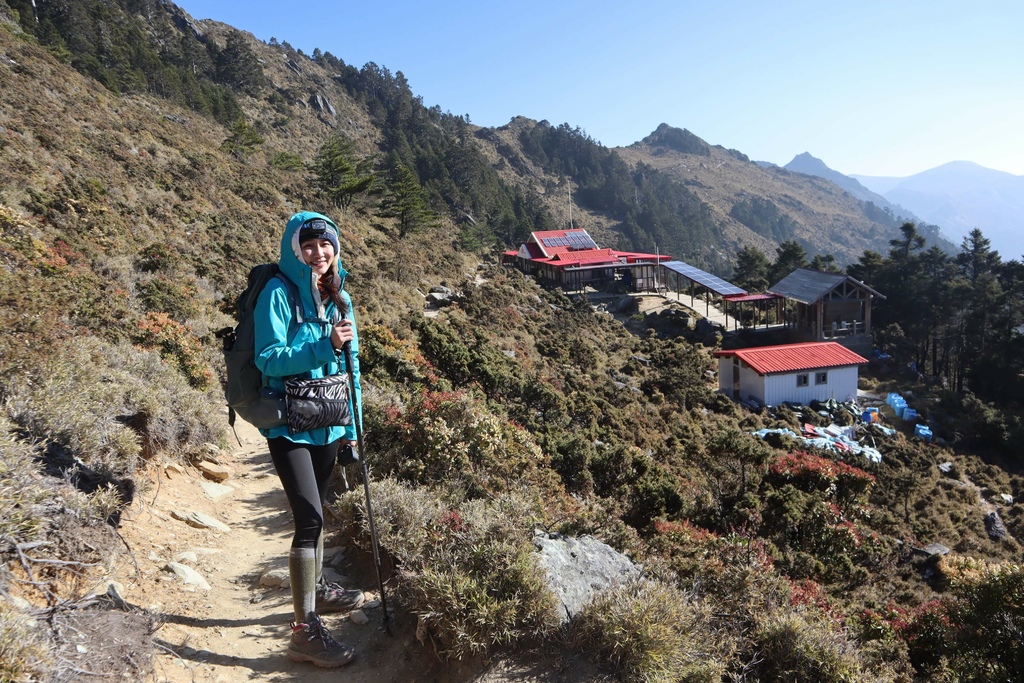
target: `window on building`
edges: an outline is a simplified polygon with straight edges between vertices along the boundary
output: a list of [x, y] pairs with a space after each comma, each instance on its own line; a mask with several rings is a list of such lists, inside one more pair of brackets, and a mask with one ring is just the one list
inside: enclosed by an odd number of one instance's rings
[[796, 383], [797, 387], [804, 387], [808, 386], [809, 382], [809, 375], [805, 373], [796, 375]]
[[828, 383], [828, 375], [827, 371], [815, 372], [815, 381], [816, 385], [822, 385]]

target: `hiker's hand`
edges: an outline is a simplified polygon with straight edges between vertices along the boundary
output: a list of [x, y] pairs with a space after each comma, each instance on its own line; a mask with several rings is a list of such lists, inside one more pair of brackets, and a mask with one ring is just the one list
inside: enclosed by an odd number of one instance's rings
[[347, 319], [343, 319], [333, 326], [330, 337], [332, 345], [335, 349], [340, 349], [348, 342], [354, 340], [354, 332], [351, 321]]

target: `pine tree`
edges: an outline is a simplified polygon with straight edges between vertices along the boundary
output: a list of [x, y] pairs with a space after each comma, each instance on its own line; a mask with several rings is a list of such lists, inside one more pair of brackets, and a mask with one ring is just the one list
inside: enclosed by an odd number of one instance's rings
[[236, 31], [229, 35], [225, 48], [217, 54], [215, 60], [218, 80], [234, 90], [239, 90], [251, 95], [257, 95], [266, 83], [266, 78], [258, 59], [249, 47], [240, 33]]
[[221, 150], [229, 153], [239, 159], [243, 159], [256, 149], [260, 145], [265, 141], [254, 125], [250, 124], [245, 118], [240, 116], [235, 120], [230, 129], [232, 134], [221, 143]]
[[805, 250], [799, 243], [794, 240], [788, 240], [781, 243], [776, 250], [776, 259], [772, 267], [769, 272], [771, 282], [774, 283], [779, 281], [798, 268], [805, 267], [807, 263]]
[[309, 170], [314, 174], [313, 185], [326, 195], [337, 208], [348, 209], [355, 195], [367, 191], [373, 184], [375, 177], [367, 168], [368, 160], [356, 161], [353, 142], [340, 135], [334, 134], [319, 149]]
[[737, 254], [737, 263], [734, 275], [734, 279], [737, 285], [749, 291], [756, 292], [765, 291], [769, 285], [768, 276], [770, 263], [766, 255], [754, 246], [746, 246]]
[[381, 203], [380, 216], [397, 218], [399, 225], [399, 238], [404, 238], [411, 232], [421, 229], [434, 223], [436, 219], [427, 204], [425, 193], [416, 176], [409, 167], [397, 160], [396, 155], [391, 156], [387, 191]]

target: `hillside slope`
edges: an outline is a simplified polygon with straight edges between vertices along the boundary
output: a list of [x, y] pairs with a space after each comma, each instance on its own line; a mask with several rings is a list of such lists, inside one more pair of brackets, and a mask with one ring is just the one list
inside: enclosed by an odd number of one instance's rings
[[[276, 257], [282, 222], [297, 208], [321, 209], [339, 218], [360, 333], [367, 458], [373, 468], [375, 512], [402, 629], [385, 645], [368, 629], [366, 658], [398, 676], [456, 671], [471, 680], [505, 655], [515, 676], [572, 681], [577, 657], [621, 680], [758, 681], [947, 680], [1021, 644], [1013, 636], [1024, 514], [1021, 479], [966, 449], [1016, 442], [1021, 427], [973, 397], [933, 397], [935, 386], [911, 376], [867, 380], [879, 391], [909, 389], [946, 444], [915, 440], [909, 422], [891, 431], [859, 426], [884, 457], [877, 463], [817, 449], [782, 432], [760, 440], [758, 429], [825, 427], [831, 421], [817, 408], [749, 412], [715, 391], [717, 333], [657, 296], [625, 301], [619, 318], [494, 265], [494, 252], [562, 219], [570, 190], [585, 226], [623, 247], [660, 248], [727, 269], [731, 240], [823, 239], [795, 210], [855, 222], [854, 203], [827, 203], [829, 187], [788, 174], [749, 175], [756, 187], [744, 195], [737, 178], [750, 163], [672, 128], [631, 151], [607, 150], [576, 129], [519, 119], [493, 132], [421, 104], [401, 75], [372, 64], [357, 69], [326, 53], [311, 59], [284, 45], [263, 44], [216, 22], [196, 22], [158, 0], [79, 0], [67, 35], [27, 35], [10, 22], [0, 25], [0, 587], [0, 648], [0, 675], [58, 681], [147, 673], [156, 654], [167, 668], [210, 661], [180, 674], [304, 678], [306, 672], [279, 659], [288, 601], [258, 587], [257, 567], [286, 541], [284, 512], [260, 448], [232, 455], [223, 422], [219, 343], [212, 331], [230, 322], [231, 303], [251, 265]], [[648, 581], [607, 591], [567, 629], [561, 629], [533, 551], [536, 531], [596, 536], [644, 566]], [[337, 130], [380, 181], [341, 209], [320, 189], [307, 163]], [[159, 568], [181, 551], [210, 544], [235, 558], [195, 560], [222, 592], [208, 602]], [[222, 538], [163, 520], [176, 498], [230, 519], [239, 537]], [[211, 456], [236, 466], [239, 477], [223, 502], [208, 501], [191, 466]], [[332, 500], [332, 523], [352, 549], [368, 544], [359, 495]], [[191, 49], [202, 97], [171, 98], [179, 53], [155, 49], [169, 34]], [[654, 162], [734, 171], [723, 190], [653, 168]], [[116, 568], [131, 602], [129, 611], [86, 595]], [[402, 188], [428, 206], [423, 222], [404, 226], [393, 203]], [[77, 37], [132, 37], [95, 63]], [[425, 316], [423, 290], [438, 283], [453, 289], [450, 305]], [[127, 654], [77, 637], [85, 632], [137, 638]], [[372, 585], [356, 551], [343, 567], [362, 588]], [[953, 550], [946, 560], [920, 554], [933, 542]], [[894, 354], [919, 329], [889, 334]], [[1005, 518], [1002, 537], [992, 537], [987, 512]], [[1021, 656], [991, 676], [1011, 680]], [[847, 425], [859, 416], [838, 406], [833, 418]], [[165, 490], [170, 464], [188, 471]], [[56, 4], [36, 3], [45, 20]]]
[[[664, 141], [665, 134], [672, 129], [664, 125], [643, 141], [617, 150], [632, 166], [642, 163], [665, 172], [694, 191], [700, 199], [709, 205], [736, 245], [776, 245], [783, 239], [794, 239], [801, 243], [809, 254], [834, 254], [840, 264], [852, 263], [867, 249], [884, 252], [888, 241], [896, 236], [894, 219], [878, 209], [873, 210], [831, 182], [776, 167], [763, 168], [735, 151], [705, 144], [698, 151], [683, 151]], [[737, 204], [755, 199], [764, 200], [769, 220], [777, 214], [789, 218], [783, 231], [775, 235], [756, 232], [732, 216]]]

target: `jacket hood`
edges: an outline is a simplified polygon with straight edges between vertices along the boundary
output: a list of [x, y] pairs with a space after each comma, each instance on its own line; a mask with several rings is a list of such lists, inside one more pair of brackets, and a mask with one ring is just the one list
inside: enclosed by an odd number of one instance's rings
[[[323, 319], [325, 302], [322, 302], [316, 284], [316, 277], [311, 267], [304, 262], [299, 242], [299, 232], [302, 225], [309, 220], [317, 218], [324, 220], [332, 227], [340, 239], [340, 232], [336, 223], [329, 218], [319, 213], [308, 211], [304, 211], [295, 214], [289, 219], [282, 237], [279, 267], [283, 274], [297, 285], [302, 300], [303, 308], [307, 313]], [[331, 269], [340, 279], [340, 285], [342, 289], [347, 272], [341, 265], [340, 254], [336, 254]]]

